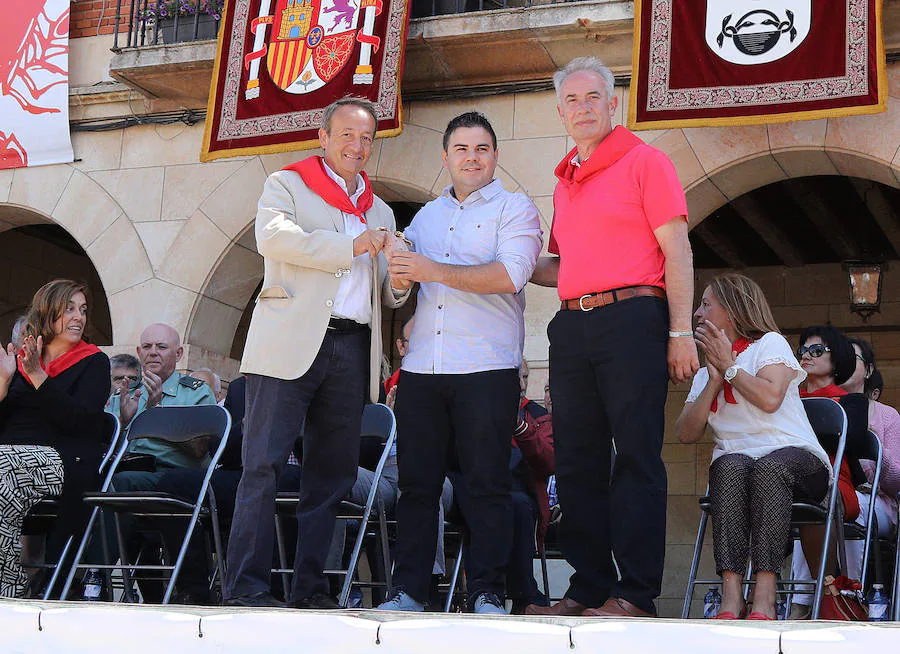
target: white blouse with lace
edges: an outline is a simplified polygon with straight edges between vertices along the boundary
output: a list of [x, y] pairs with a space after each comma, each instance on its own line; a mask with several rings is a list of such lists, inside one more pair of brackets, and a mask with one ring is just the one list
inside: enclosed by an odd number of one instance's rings
[[[808, 421], [799, 393], [799, 385], [806, 379], [806, 374], [799, 364], [787, 340], [778, 332], [768, 332], [736, 357], [736, 365], [754, 376], [764, 367], [775, 364], [783, 364], [797, 373], [790, 383], [781, 406], [773, 413], [767, 413], [743, 398], [737, 388], [732, 388], [736, 404], [727, 403], [722, 390], [717, 397], [718, 411], [709, 413], [708, 422], [714, 433], [715, 446], [712, 457], [713, 461], [725, 454], [741, 453], [757, 459], [779, 449], [787, 447], [797, 447], [808, 451], [819, 457], [830, 471], [831, 467], [828, 456], [819, 443]], [[696, 374], [686, 402], [693, 402], [699, 397], [709, 380], [708, 370], [704, 366]]]

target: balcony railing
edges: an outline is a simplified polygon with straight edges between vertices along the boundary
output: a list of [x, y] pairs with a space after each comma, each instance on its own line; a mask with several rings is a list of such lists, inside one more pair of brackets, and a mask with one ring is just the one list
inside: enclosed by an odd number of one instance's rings
[[[224, 0], [116, 0], [116, 26], [113, 51], [172, 43], [216, 39]], [[474, 0], [411, 0], [411, 18], [420, 18], [527, 6], [559, 1], [554, 0]]]
[[[216, 39], [222, 11], [224, 7], [224, 0], [116, 0], [116, 23], [113, 50], [117, 51], [126, 48], [136, 48], [171, 43]], [[125, 36], [125, 43], [121, 42], [121, 36]], [[127, 27], [127, 32], [123, 31], [122, 27]]]

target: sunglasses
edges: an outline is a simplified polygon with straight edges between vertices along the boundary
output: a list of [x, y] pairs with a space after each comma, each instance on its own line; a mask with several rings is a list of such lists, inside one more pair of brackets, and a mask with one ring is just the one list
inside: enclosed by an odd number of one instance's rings
[[797, 351], [797, 358], [800, 359], [804, 354], [808, 353], [813, 358], [819, 358], [825, 353], [831, 351], [830, 348], [822, 344], [813, 344], [808, 346], [800, 346]]
[[127, 375], [116, 375], [111, 377], [114, 382], [120, 382], [126, 379], [132, 382], [136, 382], [141, 380], [141, 376]]

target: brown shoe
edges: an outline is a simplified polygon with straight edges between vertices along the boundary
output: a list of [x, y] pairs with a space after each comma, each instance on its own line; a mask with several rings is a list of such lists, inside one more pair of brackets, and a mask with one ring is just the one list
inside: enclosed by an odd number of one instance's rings
[[652, 618], [657, 616], [643, 610], [624, 599], [620, 598], [610, 598], [599, 608], [587, 609], [581, 614], [590, 617], [635, 617]]
[[551, 606], [542, 606], [534, 604], [528, 605], [525, 609], [525, 615], [552, 616], [580, 616], [586, 610], [585, 606], [569, 598], [565, 598]]

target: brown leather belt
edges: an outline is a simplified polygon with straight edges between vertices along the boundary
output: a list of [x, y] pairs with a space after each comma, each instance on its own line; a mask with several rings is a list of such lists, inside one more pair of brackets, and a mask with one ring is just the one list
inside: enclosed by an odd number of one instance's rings
[[587, 311], [637, 297], [651, 296], [666, 299], [666, 294], [664, 290], [655, 286], [634, 286], [591, 294], [587, 294], [579, 298], [561, 301], [561, 310], [576, 310]]

